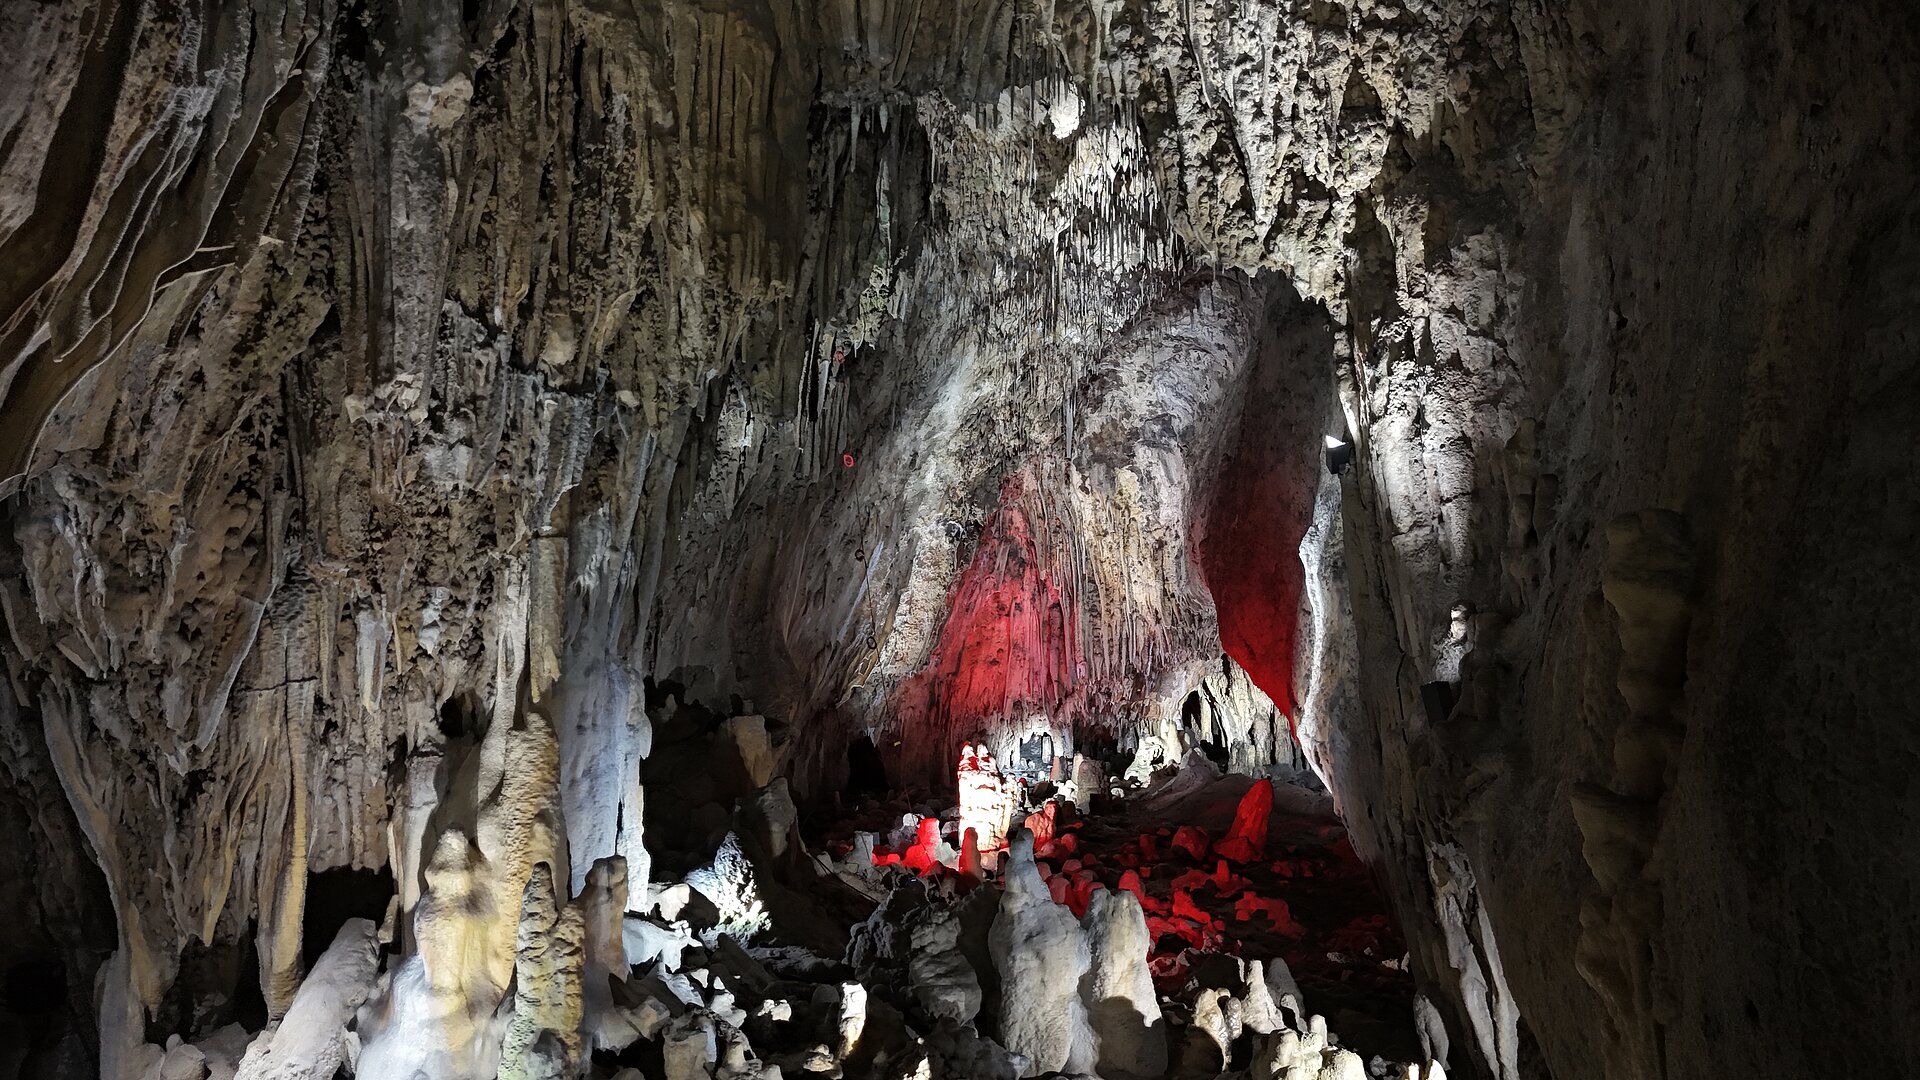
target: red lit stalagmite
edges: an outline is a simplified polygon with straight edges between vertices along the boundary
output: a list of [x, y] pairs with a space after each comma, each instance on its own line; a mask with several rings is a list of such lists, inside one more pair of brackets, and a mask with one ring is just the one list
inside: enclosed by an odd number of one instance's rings
[[1263, 780], [1251, 785], [1238, 805], [1229, 835], [1214, 845], [1215, 854], [1236, 863], [1254, 862], [1264, 858], [1270, 817], [1272, 811], [1274, 791], [1271, 782]]
[[963, 836], [970, 831], [975, 835], [978, 852], [990, 866], [1005, 845], [1007, 834], [1020, 798], [1018, 785], [1014, 778], [1001, 773], [986, 745], [967, 744], [963, 748], [956, 772], [960, 830]]

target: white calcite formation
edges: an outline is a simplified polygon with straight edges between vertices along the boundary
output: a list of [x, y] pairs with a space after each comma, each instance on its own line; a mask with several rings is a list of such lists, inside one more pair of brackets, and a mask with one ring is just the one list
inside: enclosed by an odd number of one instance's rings
[[495, 896], [480, 873], [484, 863], [463, 831], [450, 829], [442, 835], [426, 871], [426, 890], [412, 920], [417, 951], [393, 971], [383, 989], [362, 1011], [358, 1024], [363, 1044], [357, 1075], [374, 1080], [455, 1080], [498, 1069], [500, 1031], [495, 1012], [507, 989], [506, 980], [494, 981], [487, 963], [492, 925], [500, 919]]
[[377, 969], [376, 926], [367, 919], [349, 919], [300, 985], [289, 1009], [273, 1029], [249, 1046], [235, 1073], [235, 1080], [331, 1080], [348, 1058], [348, 1024], [372, 988]]
[[1010, 843], [1004, 890], [987, 942], [1001, 990], [999, 1036], [1008, 1049], [1028, 1059], [1026, 1076], [1047, 1071], [1093, 1073], [1122, 1080], [1163, 1075], [1169, 1063], [1166, 1028], [1146, 961], [1152, 945], [1141, 905], [1131, 893], [1095, 892], [1083, 921], [1052, 899], [1034, 861], [1032, 835], [1020, 829]]
[[1164, 1074], [1168, 1059], [1166, 1025], [1162, 1018], [1158, 997], [1145, 961], [1153, 945], [1140, 903], [1131, 892], [1095, 891], [1083, 920], [1091, 959], [1087, 982], [1082, 991], [1094, 1045], [1095, 1072], [1109, 1080], [1139, 1080]]
[[1313, 1016], [1303, 1030], [1286, 1029], [1265, 1037], [1254, 1056], [1250, 1076], [1259, 1080], [1369, 1080], [1365, 1064], [1358, 1055], [1330, 1043], [1324, 1018]]
[[687, 874], [687, 884], [713, 904], [720, 916], [716, 926], [702, 932], [702, 939], [710, 943], [722, 933], [748, 939], [768, 927], [769, 918], [758, 889], [753, 865], [741, 849], [739, 837], [730, 831], [708, 865]]
[[1002, 772], [985, 744], [967, 743], [962, 749], [957, 769], [957, 783], [959, 815], [957, 825], [963, 845], [967, 832], [972, 831], [977, 850], [990, 865], [997, 862], [1000, 850], [1004, 847], [1019, 801], [1019, 790], [1014, 778]]
[[1087, 935], [1069, 910], [1054, 903], [1034, 862], [1032, 835], [1022, 829], [1010, 838], [1004, 890], [989, 938], [989, 947], [1001, 987], [1000, 1041], [1011, 1051], [1029, 1059], [1024, 1077], [1047, 1072], [1088, 1072], [1095, 1063], [1085, 1006], [1080, 995], [1080, 984], [1092, 961]]

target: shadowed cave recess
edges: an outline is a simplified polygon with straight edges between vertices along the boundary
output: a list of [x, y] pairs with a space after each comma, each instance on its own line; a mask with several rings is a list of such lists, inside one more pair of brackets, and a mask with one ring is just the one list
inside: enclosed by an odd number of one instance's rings
[[0, 1080], [841, 1080], [1213, 1080], [1635, 1080], [1920, 1074], [1917, 664], [1920, 527], [1920, 11], [1904, 1], [1166, 0], [43, 0], [0, 11], [0, 823]]

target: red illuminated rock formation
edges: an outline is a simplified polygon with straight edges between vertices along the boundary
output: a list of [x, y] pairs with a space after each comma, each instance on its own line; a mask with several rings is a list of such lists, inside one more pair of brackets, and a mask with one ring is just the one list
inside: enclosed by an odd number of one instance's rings
[[1013, 779], [1001, 773], [985, 745], [968, 744], [963, 748], [957, 771], [959, 826], [964, 836], [971, 831], [982, 853], [995, 853], [1003, 848], [1019, 798], [1018, 785]]
[[938, 818], [928, 817], [918, 823], [915, 842], [903, 856], [903, 865], [918, 874], [925, 875], [932, 873], [939, 864], [938, 851], [940, 840]]
[[[1224, 455], [1195, 533], [1194, 554], [1215, 604], [1222, 648], [1290, 718], [1293, 713], [1293, 659], [1304, 573], [1298, 551], [1311, 516], [1320, 455], [1300, 451], [1301, 432], [1267, 414], [1247, 413], [1240, 417], [1237, 438]], [[1261, 400], [1286, 401], [1289, 394], [1278, 382], [1280, 365], [1266, 364], [1253, 369]]]
[[983, 862], [976, 829], [970, 826], [964, 829], [958, 870], [964, 876], [976, 879], [984, 878]]
[[956, 734], [997, 726], [1003, 718], [1030, 710], [1047, 713], [1072, 691], [1078, 669], [1077, 623], [1055, 580], [1044, 567], [1032, 524], [1021, 502], [1022, 484], [1016, 475], [1003, 486], [999, 508], [986, 520], [970, 561], [951, 593], [948, 614], [927, 666], [909, 682], [903, 695], [908, 724], [926, 724], [925, 738], [904, 749], [912, 765], [924, 768], [930, 755], [951, 753]]
[[1240, 896], [1236, 902], [1234, 912], [1236, 918], [1246, 922], [1264, 921], [1270, 923], [1274, 931], [1285, 935], [1292, 936], [1304, 933], [1304, 929], [1293, 918], [1287, 904], [1281, 900], [1262, 897], [1249, 892]]
[[1049, 800], [1042, 808], [1028, 815], [1024, 821], [1025, 827], [1033, 834], [1036, 848], [1042, 848], [1053, 840], [1056, 836], [1058, 805], [1055, 801]]
[[1194, 825], [1183, 825], [1176, 830], [1171, 841], [1171, 846], [1175, 849], [1183, 852], [1196, 861], [1204, 860], [1209, 850], [1209, 838], [1206, 830]]
[[1271, 782], [1263, 780], [1253, 784], [1241, 799], [1228, 835], [1215, 845], [1216, 854], [1235, 863], [1255, 862], [1264, 858], [1268, 831], [1273, 802], [1273, 788]]
[[1193, 899], [1191, 893], [1186, 890], [1176, 889], [1173, 895], [1172, 914], [1176, 919], [1188, 919], [1203, 927], [1211, 926], [1213, 922], [1212, 916], [1198, 906]]
[[1143, 881], [1138, 871], [1130, 869], [1122, 874], [1118, 884], [1118, 890], [1131, 893], [1138, 899], [1144, 909], [1150, 912], [1156, 912], [1159, 905], [1149, 897], [1145, 890]]

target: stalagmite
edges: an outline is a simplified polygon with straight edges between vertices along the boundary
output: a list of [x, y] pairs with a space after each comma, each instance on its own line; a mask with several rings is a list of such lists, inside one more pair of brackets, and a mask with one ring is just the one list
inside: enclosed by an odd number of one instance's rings
[[1264, 858], [1270, 817], [1273, 805], [1273, 787], [1270, 781], [1260, 780], [1250, 786], [1236, 809], [1232, 825], [1227, 836], [1216, 842], [1213, 849], [1218, 855], [1237, 863], [1252, 862]]
[[367, 919], [347, 919], [302, 983], [288, 1011], [270, 1035], [249, 1047], [237, 1070], [235, 1080], [332, 1080], [347, 1058], [346, 1028], [355, 1011], [366, 999], [374, 981], [377, 961], [376, 926]]
[[581, 1032], [585, 1017], [583, 981], [587, 966], [584, 923], [580, 907], [564, 903], [555, 893], [556, 884], [551, 866], [537, 863], [527, 884], [518, 929], [512, 1014], [506, 1025], [499, 1070], [500, 1080], [562, 1080], [575, 1074], [583, 1060]]
[[617, 855], [596, 860], [590, 869], [581, 894], [572, 901], [581, 927], [583, 1024], [596, 1046], [602, 1042], [599, 1033], [603, 1020], [615, 1013], [611, 980], [626, 980], [631, 964], [626, 942], [626, 917], [628, 874], [624, 859]]
[[1101, 890], [1093, 894], [1084, 923], [1091, 960], [1088, 978], [1081, 991], [1095, 1043], [1095, 1070], [1100, 1076], [1121, 1080], [1161, 1076], [1167, 1067], [1166, 1028], [1146, 960], [1153, 946], [1140, 903], [1132, 893]]
[[1053, 902], [1034, 862], [1033, 836], [1021, 829], [1010, 838], [1004, 890], [988, 942], [1002, 990], [1000, 1037], [1008, 1049], [1030, 1060], [1023, 1077], [1051, 1071], [1086, 1072], [1094, 1066], [1086, 1014], [1079, 993], [1080, 981], [1092, 962], [1087, 936], [1071, 912]]
[[997, 859], [1011, 825], [1017, 802], [1017, 793], [1008, 777], [1001, 773], [985, 744], [968, 744], [963, 749], [957, 772], [959, 827], [963, 836], [970, 830], [975, 835], [978, 848], [984, 858]]

